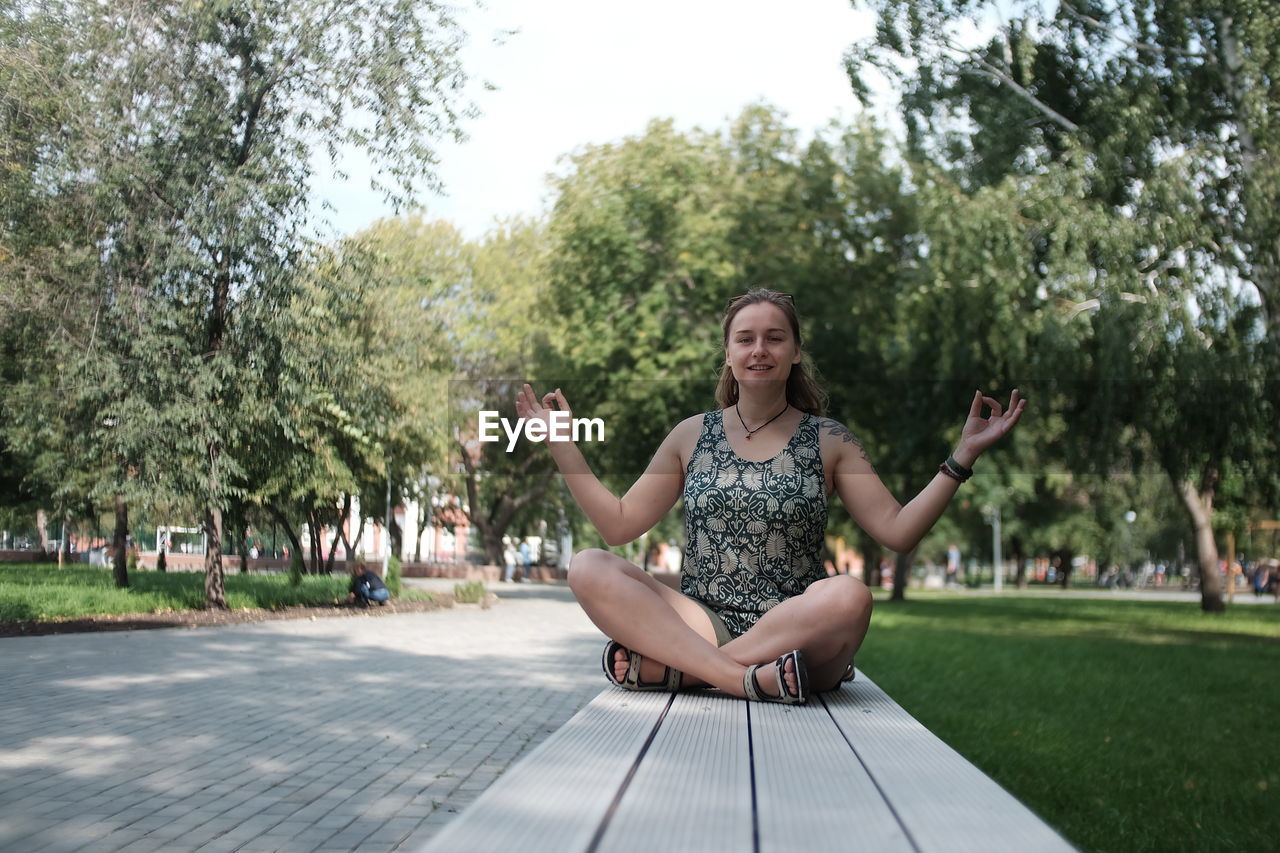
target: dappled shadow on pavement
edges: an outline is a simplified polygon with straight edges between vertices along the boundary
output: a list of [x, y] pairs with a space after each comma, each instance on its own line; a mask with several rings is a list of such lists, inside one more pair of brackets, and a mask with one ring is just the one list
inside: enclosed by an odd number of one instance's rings
[[264, 623], [197, 631], [159, 631], [8, 639], [0, 696], [0, 849], [69, 849], [91, 843], [100, 849], [162, 849], [166, 845], [226, 849], [250, 841], [282, 850], [311, 850], [326, 846], [378, 851], [419, 843], [480, 792], [517, 757], [560, 725], [605, 685], [597, 667], [601, 639], [563, 587], [528, 585], [490, 609], [471, 607], [397, 616]]

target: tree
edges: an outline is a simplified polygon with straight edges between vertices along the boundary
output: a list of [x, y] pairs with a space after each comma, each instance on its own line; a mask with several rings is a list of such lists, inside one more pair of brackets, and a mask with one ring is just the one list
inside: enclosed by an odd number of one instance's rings
[[[244, 413], [253, 420], [245, 429], [257, 439], [242, 458], [245, 513], [259, 512], [283, 528], [295, 554], [311, 553], [308, 572], [326, 571], [320, 533], [331, 524], [340, 530], [352, 497], [370, 483], [385, 483], [385, 456], [379, 451], [388, 410], [395, 404], [386, 379], [378, 373], [374, 356], [382, 341], [378, 281], [363, 275], [360, 260], [336, 250], [316, 256], [311, 267], [302, 273], [299, 293], [279, 321], [279, 348], [273, 360], [273, 393]], [[304, 524], [311, 539], [305, 546], [301, 538]]]
[[[902, 357], [913, 344], [896, 323], [903, 293], [911, 287], [898, 273], [913, 258], [915, 212], [903, 171], [892, 164], [882, 136], [871, 123], [821, 134], [804, 146], [775, 110], [757, 104], [746, 109], [724, 134], [678, 133], [669, 122], [653, 122], [641, 137], [579, 151], [562, 180], [549, 228], [554, 241], [551, 262], [558, 312], [570, 318], [561, 355], [585, 378], [569, 397], [576, 409], [618, 424], [605, 447], [592, 447], [594, 465], [615, 488], [625, 488], [638, 475], [668, 430], [680, 419], [710, 406], [723, 354], [720, 331], [714, 322], [731, 296], [760, 285], [793, 293], [803, 322], [804, 347], [820, 367], [837, 417], [848, 421], [879, 463], [891, 449], [899, 455], [880, 468], [896, 492], [920, 483], [920, 467], [896, 460], [918, 459], [918, 443], [942, 446], [940, 410], [931, 399], [906, 398], [929, 415], [922, 419], [904, 410], [902, 394], [884, 392], [911, 370]], [[962, 407], [945, 425], [958, 428]]]
[[[1149, 2], [1112, 7], [1099, 3], [1033, 4], [977, 46], [960, 45], [950, 34], [958, 21], [972, 17], [989, 33], [993, 3], [870, 2], [880, 21], [875, 41], [851, 49], [848, 65], [856, 87], [865, 92], [862, 75], [871, 65], [891, 73], [899, 82], [911, 156], [938, 161], [967, 194], [1014, 178], [1026, 187], [1060, 182], [1067, 195], [1039, 207], [1036, 227], [1026, 235], [1037, 248], [1032, 266], [1048, 295], [1063, 304], [1062, 320], [1091, 326], [1082, 337], [1066, 323], [1049, 337], [1080, 344], [1059, 350], [1058, 368], [1079, 367], [1088, 392], [1062, 402], [1090, 454], [1074, 461], [1097, 460], [1103, 471], [1120, 439], [1154, 445], [1198, 533], [1204, 609], [1222, 609], [1210, 515], [1220, 470], [1232, 460], [1255, 458], [1274, 412], [1276, 391], [1259, 374], [1237, 369], [1243, 357], [1280, 363], [1274, 330], [1277, 291], [1276, 213], [1280, 187], [1273, 151], [1277, 130], [1270, 84], [1278, 67], [1275, 17], [1264, 12], [1265, 4], [1240, 3], [1229, 13], [1216, 4]], [[1263, 400], [1218, 418], [1188, 417], [1220, 408], [1206, 379], [1239, 381], [1233, 399]], [[1257, 300], [1239, 300], [1241, 288], [1252, 288]], [[1265, 345], [1251, 330], [1255, 324], [1267, 332]], [[1207, 314], [1199, 313], [1201, 303], [1218, 306]]]
[[[34, 32], [55, 31], [67, 44], [63, 75], [53, 80], [50, 96], [69, 105], [64, 123], [44, 125], [32, 171], [41, 176], [40, 190], [51, 197], [85, 199], [76, 213], [78, 233], [99, 238], [73, 244], [90, 252], [98, 318], [115, 333], [73, 343], [100, 363], [99, 381], [115, 376], [115, 384], [101, 388], [130, 477], [166, 487], [199, 505], [210, 548], [206, 562], [206, 606], [222, 608], [222, 510], [245, 489], [245, 459], [254, 443], [255, 407], [288, 393], [276, 383], [290, 328], [286, 311], [296, 310], [311, 245], [309, 179], [317, 155], [336, 161], [345, 148], [363, 148], [382, 166], [387, 197], [402, 203], [434, 184], [434, 140], [459, 136], [458, 125], [468, 112], [458, 97], [465, 78], [456, 56], [462, 36], [447, 6], [435, 3], [250, 0], [207, 3], [138, 0], [124, 13], [99, 4], [67, 0], [12, 12]], [[44, 287], [57, 276], [42, 271]]]
[[[357, 302], [370, 311], [374, 332], [363, 344], [368, 380], [386, 386], [389, 397], [379, 425], [381, 466], [378, 477], [363, 480], [358, 493], [363, 513], [379, 516], [386, 508], [386, 485], [390, 477], [393, 506], [404, 496], [416, 497], [420, 506], [430, 503], [431, 479], [447, 472], [452, 448], [448, 384], [456, 369], [459, 349], [464, 345], [464, 323], [473, 293], [474, 249], [452, 225], [415, 215], [380, 222], [350, 240], [348, 249], [362, 253], [365, 259], [353, 267], [352, 278], [368, 291]], [[390, 512], [393, 553], [403, 558], [403, 535]], [[351, 386], [357, 391], [364, 382]]]
[[549, 224], [553, 311], [564, 318], [565, 336], [557, 345], [565, 380], [574, 380], [569, 400], [576, 412], [604, 420], [608, 439], [587, 454], [604, 481], [616, 489], [625, 488], [639, 475], [666, 433], [681, 419], [708, 406], [720, 360], [719, 334], [713, 320], [743, 281], [729, 240], [735, 224], [730, 208], [734, 177], [725, 143], [709, 134], [678, 132], [670, 121], [653, 121], [642, 135], [614, 144], [587, 147], [570, 157], [570, 170], [555, 182], [556, 199]]
[[13, 496], [56, 506], [58, 520], [68, 519], [72, 505], [112, 502], [115, 511], [114, 572], [117, 586], [126, 587], [127, 492], [137, 471], [130, 470], [117, 418], [90, 387], [94, 380], [114, 379], [91, 353], [97, 343], [115, 339], [122, 329], [103, 322], [99, 294], [92, 285], [98, 266], [96, 247], [107, 237], [103, 222], [84, 214], [94, 205], [93, 190], [74, 182], [61, 182], [51, 163], [59, 159], [55, 141], [62, 130], [79, 119], [73, 81], [68, 71], [74, 52], [59, 17], [9, 3], [0, 8], [0, 28], [6, 49], [0, 57], [0, 72], [6, 83], [0, 106], [4, 168], [0, 184], [0, 302], [5, 345], [0, 360], [6, 398], [0, 429], [15, 482]]
[[548, 373], [553, 342], [565, 337], [567, 327], [553, 309], [545, 225], [538, 221], [514, 220], [500, 224], [470, 250], [470, 280], [457, 294], [457, 322], [451, 333], [455, 343], [455, 381], [451, 382], [449, 395], [454, 445], [451, 455], [455, 492], [466, 493], [465, 512], [480, 536], [487, 562], [503, 566], [503, 538], [512, 527], [543, 520], [547, 511], [561, 503], [565, 497], [555, 488], [555, 466], [545, 449], [523, 440], [509, 451], [505, 439], [496, 443], [479, 442], [479, 411], [488, 409], [514, 421], [514, 398], [523, 381], [547, 385], [556, 382]]

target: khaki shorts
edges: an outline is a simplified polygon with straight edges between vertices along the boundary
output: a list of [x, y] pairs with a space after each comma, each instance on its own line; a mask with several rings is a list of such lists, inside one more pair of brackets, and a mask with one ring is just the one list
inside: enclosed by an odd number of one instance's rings
[[702, 608], [710, 620], [714, 630], [716, 641], [718, 647], [723, 646], [735, 638], [733, 634], [728, 627], [720, 615], [707, 604], [697, 599], [690, 599]]

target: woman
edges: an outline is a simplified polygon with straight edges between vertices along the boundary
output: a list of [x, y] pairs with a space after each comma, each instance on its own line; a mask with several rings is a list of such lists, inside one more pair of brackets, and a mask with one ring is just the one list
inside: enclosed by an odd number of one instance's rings
[[[672, 430], [641, 477], [619, 500], [591, 472], [578, 448], [570, 442], [547, 443], [575, 499], [610, 547], [630, 542], [651, 528], [683, 495], [688, 536], [679, 592], [609, 551], [590, 549], [573, 556], [568, 582], [590, 619], [611, 639], [603, 662], [609, 679], [623, 688], [669, 690], [708, 685], [739, 697], [792, 704], [805, 703], [811, 691], [831, 690], [852, 674], [852, 660], [869, 626], [872, 599], [864, 583], [848, 575], [826, 576], [821, 560], [827, 498], [835, 491], [858, 524], [887, 548], [909, 552], [935, 523], [978, 457], [1016, 424], [1026, 404], [1014, 390], [1006, 413], [997, 400], [975, 393], [958, 446], [923, 492], [902, 507], [881, 482], [859, 441], [842, 424], [822, 416], [825, 400], [804, 363], [797, 315], [790, 296], [758, 289], [731, 300], [723, 320], [724, 363], [716, 397], [721, 409], [685, 419]], [[551, 410], [570, 411], [559, 389], [539, 399], [527, 384], [516, 399], [519, 417], [549, 421]]]

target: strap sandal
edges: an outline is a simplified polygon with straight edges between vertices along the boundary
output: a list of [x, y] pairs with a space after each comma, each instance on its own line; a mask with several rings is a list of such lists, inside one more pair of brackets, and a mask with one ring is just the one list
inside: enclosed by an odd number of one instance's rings
[[[656, 682], [645, 682], [640, 680], [640, 670], [643, 656], [626, 648], [612, 640], [606, 645], [602, 658], [602, 667], [609, 681], [622, 689], [636, 691], [651, 691], [676, 692], [680, 690], [683, 673], [670, 667], [664, 667], [663, 680]], [[624, 679], [620, 681], [614, 675], [614, 663], [615, 653], [620, 650], [627, 654], [629, 662]]]
[[[793, 705], [805, 704], [809, 693], [809, 681], [801, 650], [794, 650], [781, 656], [775, 662], [748, 666], [743, 680], [744, 690], [748, 699], [753, 701], [772, 702]], [[757, 672], [764, 667], [772, 667], [776, 678], [779, 695], [775, 696], [764, 692], [757, 678]], [[796, 681], [796, 692], [788, 691], [785, 679], [785, 664], [789, 658], [794, 664], [794, 674]]]

